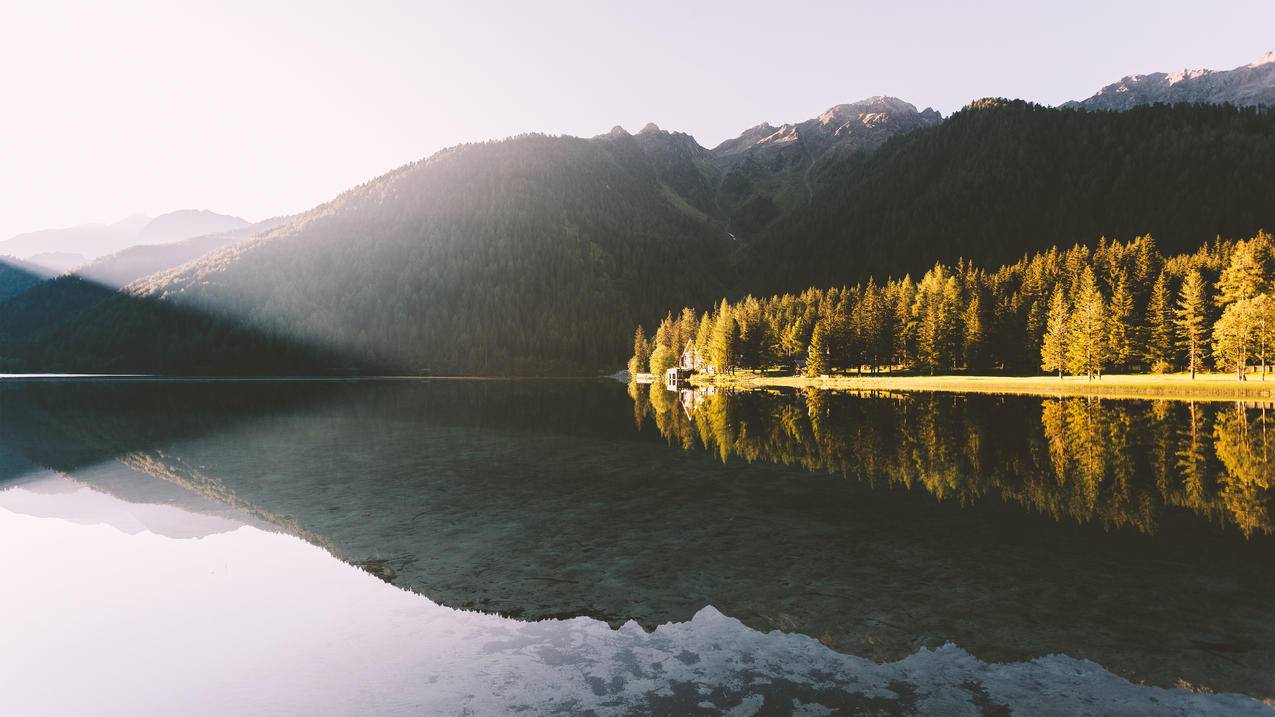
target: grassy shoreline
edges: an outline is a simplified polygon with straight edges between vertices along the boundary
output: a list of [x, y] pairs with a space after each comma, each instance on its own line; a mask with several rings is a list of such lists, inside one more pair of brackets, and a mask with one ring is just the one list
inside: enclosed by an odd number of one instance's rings
[[1250, 375], [1247, 381], [1238, 381], [1233, 374], [1200, 374], [1193, 380], [1186, 374], [1148, 375], [1104, 375], [1101, 380], [1089, 381], [1083, 377], [1067, 377], [1061, 380], [1054, 376], [894, 375], [835, 375], [825, 378], [785, 375], [769, 375], [741, 372], [734, 375], [692, 376], [692, 384], [735, 388], [743, 390], [777, 387], [867, 391], [873, 390], [1013, 394], [1041, 396], [1091, 396], [1109, 398], [1223, 401], [1244, 400], [1269, 400], [1275, 397], [1275, 374], [1262, 381], [1258, 375]]

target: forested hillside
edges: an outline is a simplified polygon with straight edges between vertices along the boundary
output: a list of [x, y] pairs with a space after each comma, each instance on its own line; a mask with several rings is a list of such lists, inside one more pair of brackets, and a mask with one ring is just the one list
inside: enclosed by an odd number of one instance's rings
[[986, 267], [1011, 262], [1028, 252], [1106, 237], [1125, 240], [1150, 232], [1167, 254], [1189, 251], [1215, 236], [1241, 238], [1275, 225], [1275, 114], [1267, 110], [1200, 105], [1138, 107], [1123, 113], [1052, 109], [1020, 101], [986, 100], [974, 103], [938, 126], [897, 137], [860, 162], [846, 162], [824, 172], [809, 208], [791, 213], [769, 232], [742, 247], [737, 255], [747, 290], [790, 290], [921, 272], [936, 261], [952, 263], [964, 257]]
[[50, 273], [41, 267], [34, 266], [10, 257], [0, 257], [0, 303], [28, 290], [45, 280]]
[[[63, 355], [68, 363], [90, 364], [110, 357], [114, 371], [155, 364], [134, 348], [165, 328], [137, 319], [139, 297], [243, 325], [245, 331], [269, 341], [350, 357], [351, 365], [437, 373], [562, 373], [615, 365], [623, 361], [623, 335], [632, 322], [684, 297], [706, 303], [734, 285], [725, 271], [729, 237], [700, 212], [690, 209], [662, 182], [631, 135], [616, 133], [591, 140], [537, 136], [460, 147], [405, 167], [355, 189], [280, 228], [132, 286], [128, 296], [109, 298], [72, 313], [57, 332], [46, 328], [30, 343], [19, 329], [8, 332], [7, 348], [15, 358]], [[244, 364], [238, 350], [184, 331], [179, 338], [199, 345], [179, 345], [175, 336], [164, 350], [184, 359], [201, 353], [206, 364]], [[1, 338], [15, 320], [0, 317]]]
[[[530, 135], [449, 149], [373, 180], [264, 234], [132, 284], [124, 295], [88, 291], [76, 282], [56, 282], [0, 305], [0, 359], [31, 370], [193, 370], [277, 370], [280, 362], [251, 352], [287, 345], [292, 365], [465, 374], [589, 374], [622, 364], [634, 324], [654, 325], [671, 305], [707, 309], [723, 298], [900, 277], [966, 259], [986, 268], [1013, 262], [1030, 252], [1108, 237], [1124, 241], [1151, 233], [1165, 255], [1191, 251], [1215, 237], [1243, 238], [1275, 224], [1275, 116], [1268, 111], [1206, 106], [1151, 106], [1120, 113], [1050, 109], [1018, 101], [981, 100], [945, 121], [888, 97], [837, 107], [806, 123], [756, 128], [710, 151], [686, 135], [648, 127], [634, 136], [621, 129], [590, 139]], [[180, 317], [206, 316], [221, 329], [203, 332], [164, 323]], [[1034, 365], [1030, 346], [1004, 366]], [[252, 341], [216, 340], [233, 327]]]

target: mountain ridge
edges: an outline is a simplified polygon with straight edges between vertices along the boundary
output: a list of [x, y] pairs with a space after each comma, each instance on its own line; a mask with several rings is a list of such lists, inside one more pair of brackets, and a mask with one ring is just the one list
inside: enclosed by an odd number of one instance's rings
[[1229, 70], [1189, 69], [1173, 72], [1161, 72], [1128, 75], [1102, 88], [1092, 96], [1084, 100], [1066, 102], [1060, 107], [1096, 110], [1126, 110], [1135, 106], [1158, 103], [1226, 103], [1240, 106], [1275, 105], [1275, 49], [1250, 62]]

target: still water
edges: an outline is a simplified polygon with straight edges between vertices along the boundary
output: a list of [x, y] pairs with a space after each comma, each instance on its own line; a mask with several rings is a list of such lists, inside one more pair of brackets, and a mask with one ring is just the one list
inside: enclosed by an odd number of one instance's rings
[[0, 635], [0, 701], [3, 714], [454, 714], [458, 713], [885, 714], [1271, 714], [1275, 680], [1275, 412], [1258, 405], [918, 394], [684, 393], [587, 381], [279, 381], [213, 382], [0, 380]]

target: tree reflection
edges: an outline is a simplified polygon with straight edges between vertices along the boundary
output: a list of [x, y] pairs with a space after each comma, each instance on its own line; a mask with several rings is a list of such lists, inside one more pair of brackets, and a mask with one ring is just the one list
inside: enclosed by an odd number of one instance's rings
[[671, 445], [712, 451], [724, 461], [733, 458], [790, 465], [864, 481], [924, 490], [938, 499], [969, 503], [992, 495], [1055, 518], [1155, 533], [1168, 511], [1186, 510], [1219, 525], [1237, 528], [1246, 536], [1271, 532], [1272, 471], [1267, 409], [1241, 405], [1103, 400], [1094, 398], [1039, 399], [942, 394], [836, 393], [824, 390], [724, 392], [696, 390], [669, 392], [657, 384], [648, 392], [633, 392], [636, 413], [646, 413]]
[[1231, 519], [1247, 535], [1257, 532], [1271, 533], [1270, 496], [1272, 481], [1272, 468], [1268, 449], [1267, 410], [1263, 408], [1253, 415], [1241, 404], [1237, 403], [1233, 409], [1219, 412], [1214, 427], [1215, 451], [1223, 467], [1219, 477], [1221, 501]]

